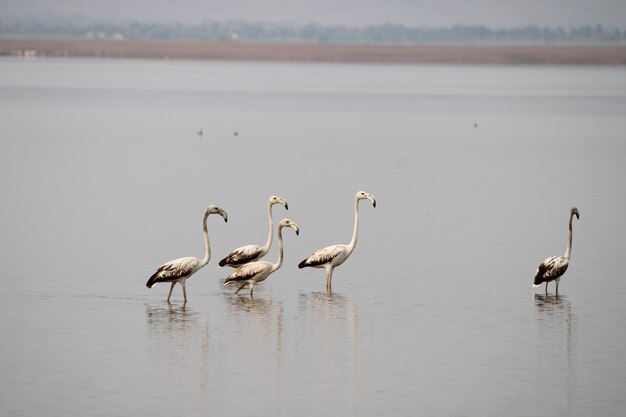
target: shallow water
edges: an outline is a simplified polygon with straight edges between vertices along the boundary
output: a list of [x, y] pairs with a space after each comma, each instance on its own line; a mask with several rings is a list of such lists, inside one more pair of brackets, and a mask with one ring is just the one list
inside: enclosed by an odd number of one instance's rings
[[[4, 295], [0, 310], [0, 415], [268, 415], [535, 415], [552, 416], [621, 415], [626, 404], [623, 394], [626, 383], [626, 285], [623, 279], [626, 191], [626, 71], [622, 68], [323, 65], [87, 60], [23, 60], [0, 58], [0, 227], [0, 273]], [[218, 260], [237, 245], [265, 242], [267, 230], [266, 200], [273, 193], [288, 199], [289, 211], [275, 206], [274, 219], [288, 217], [300, 224], [300, 237], [285, 229], [285, 265], [255, 289], [254, 300], [220, 285], [231, 270], [217, 268]], [[208, 220], [213, 260], [188, 281], [189, 302], [184, 306], [179, 286], [168, 306], [166, 284], [146, 289], [144, 283], [158, 265], [179, 256], [202, 256], [201, 215], [211, 202], [228, 211], [228, 224], [214, 215]], [[324, 292], [324, 270], [297, 270], [297, 263], [319, 247], [350, 241], [353, 221], [353, 194], [361, 189], [375, 194], [378, 205], [361, 202], [359, 242], [351, 258], [335, 272], [332, 294]], [[559, 297], [531, 287], [534, 269], [544, 258], [565, 252], [569, 206], [577, 205], [582, 217], [574, 223], [572, 263], [561, 283]], [[276, 244], [266, 259], [276, 260]]]

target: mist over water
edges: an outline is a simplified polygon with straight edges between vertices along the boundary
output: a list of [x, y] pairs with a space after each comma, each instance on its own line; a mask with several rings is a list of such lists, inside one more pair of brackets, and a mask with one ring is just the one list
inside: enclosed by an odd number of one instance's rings
[[[3, 301], [0, 307], [0, 414], [5, 415], [272, 415], [535, 415], [552, 416], [621, 415], [624, 406], [626, 289], [623, 278], [626, 189], [626, 71], [621, 68], [253, 64], [122, 60], [24, 60], [1, 58], [0, 67], [0, 243]], [[284, 232], [285, 264], [256, 288], [254, 300], [221, 285], [232, 270], [217, 267], [218, 260], [239, 245], [264, 243], [267, 235], [267, 198], [274, 193], [288, 200], [289, 210], [274, 206], [275, 223], [286, 216], [300, 225], [300, 235]], [[212, 261], [187, 281], [189, 302], [183, 306], [180, 286], [175, 287], [171, 305], [165, 302], [169, 285], [144, 286], [158, 265], [181, 256], [202, 256], [201, 216], [209, 203], [228, 211], [228, 224], [218, 216], [208, 217]], [[374, 194], [378, 207], [361, 201], [358, 245], [349, 260], [334, 271], [333, 292], [326, 294], [324, 270], [298, 269], [297, 264], [315, 250], [331, 244], [350, 242], [353, 223], [353, 195], [360, 189]], [[565, 253], [569, 207], [578, 206], [570, 267], [560, 284], [560, 296], [531, 286], [535, 268], [544, 258]], [[277, 260], [277, 240], [265, 260]]]

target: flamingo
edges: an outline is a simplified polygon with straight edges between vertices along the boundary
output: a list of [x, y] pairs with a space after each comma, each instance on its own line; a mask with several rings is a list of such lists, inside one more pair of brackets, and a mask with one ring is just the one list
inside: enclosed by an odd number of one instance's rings
[[224, 286], [234, 283], [238, 283], [242, 284], [238, 288], [235, 293], [236, 294], [248, 284], [251, 298], [253, 295], [253, 289], [256, 284], [265, 280], [271, 274], [280, 268], [283, 262], [283, 248], [282, 227], [288, 227], [293, 228], [298, 236], [299, 234], [299, 228], [296, 223], [288, 219], [282, 219], [278, 226], [279, 254], [277, 262], [273, 263], [266, 261], [256, 261], [245, 264], [239, 267], [230, 275], [225, 279]]
[[282, 204], [288, 211], [288, 204], [286, 200], [277, 196], [271, 196], [268, 200], [268, 212], [269, 228], [267, 240], [264, 246], [256, 245], [246, 245], [233, 250], [223, 259], [219, 263], [219, 267], [228, 266], [236, 268], [249, 262], [257, 261], [268, 253], [272, 244], [273, 232], [273, 225], [272, 206], [275, 204]]
[[553, 256], [546, 259], [540, 264], [536, 271], [536, 275], [534, 279], [533, 287], [536, 287], [545, 282], [545, 292], [548, 293], [548, 283], [552, 281], [556, 281], [556, 294], [558, 294], [559, 281], [568, 268], [572, 245], [572, 230], [573, 216], [575, 215], [578, 220], [579, 218], [579, 213], [577, 207], [573, 207], [570, 209], [569, 222], [569, 235], [565, 255], [563, 256]]
[[326, 271], [326, 289], [330, 292], [332, 285], [332, 276], [334, 268], [344, 263], [354, 250], [356, 245], [358, 234], [358, 220], [359, 216], [358, 209], [358, 204], [360, 200], [366, 199], [372, 202], [374, 209], [376, 206], [376, 201], [373, 195], [363, 191], [360, 191], [355, 194], [354, 201], [354, 229], [351, 242], [347, 245], [339, 244], [326, 247], [317, 251], [301, 262], [298, 266], [299, 269], [306, 267], [324, 268]]
[[205, 241], [205, 255], [203, 259], [199, 259], [195, 257], [185, 257], [172, 260], [160, 266], [156, 271], [149, 279], [146, 284], [147, 288], [151, 288], [155, 284], [161, 282], [170, 282], [171, 285], [167, 299], [168, 304], [170, 301], [172, 291], [176, 283], [180, 283], [183, 289], [184, 303], [187, 303], [186, 284], [186, 280], [209, 262], [211, 254], [208, 233], [207, 219], [210, 214], [220, 214], [226, 223], [228, 219], [227, 214], [224, 210], [214, 205], [209, 205], [204, 215], [202, 227]]

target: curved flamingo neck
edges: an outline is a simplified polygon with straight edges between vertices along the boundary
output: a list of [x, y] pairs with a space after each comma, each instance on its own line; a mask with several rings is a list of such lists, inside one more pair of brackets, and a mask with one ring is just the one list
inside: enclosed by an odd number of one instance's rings
[[211, 253], [208, 232], [208, 219], [209, 213], [205, 213], [202, 226], [205, 243], [205, 254], [204, 258], [200, 261], [199, 268], [204, 266], [209, 262], [211, 255]]
[[266, 242], [264, 246], [262, 247], [263, 255], [267, 254], [268, 253], [271, 246], [273, 238], [273, 219], [272, 210], [273, 204], [270, 202], [268, 202], [268, 220], [269, 226], [268, 237]]
[[347, 247], [348, 255], [355, 249], [357, 240], [358, 238], [358, 224], [359, 216], [358, 207], [359, 199], [355, 198], [354, 207], [354, 226], [353, 235], [350, 243], [349, 243]]
[[564, 257], [568, 259], [569, 259], [571, 253], [572, 243], [572, 234], [573, 236], [572, 228], [574, 213], [570, 214], [569, 225], [569, 232], [568, 241], [565, 254]]
[[282, 266], [283, 262], [283, 242], [282, 231], [282, 227], [279, 226], [278, 231], [279, 252], [278, 259], [276, 263], [274, 264], [273, 269], [275, 271], [279, 269]]

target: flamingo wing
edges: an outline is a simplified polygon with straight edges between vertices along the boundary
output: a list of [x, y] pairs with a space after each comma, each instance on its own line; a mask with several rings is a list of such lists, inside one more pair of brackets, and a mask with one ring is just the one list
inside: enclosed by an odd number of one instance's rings
[[562, 256], [552, 256], [543, 261], [539, 266], [536, 271], [536, 277], [535, 275], [534, 285], [538, 285], [544, 282], [548, 282], [553, 280], [559, 277], [564, 274], [568, 267], [569, 262], [568, 259]]
[[342, 249], [339, 245], [334, 245], [319, 250], [314, 253], [304, 260], [298, 265], [299, 268], [320, 266], [331, 262], [338, 256], [342, 253]]
[[189, 275], [195, 272], [195, 269], [198, 264], [198, 259], [194, 257], [186, 257], [182, 258], [178, 258], [160, 266], [156, 271], [149, 279], [146, 285], [150, 289], [155, 283], [162, 282], [171, 282]]
[[252, 279], [260, 273], [264, 271], [264, 265], [259, 262], [253, 262], [241, 266], [236, 269], [233, 273], [226, 278], [224, 285], [237, 281], [246, 281]]
[[219, 266], [232, 265], [236, 266], [241, 265], [257, 260], [261, 256], [262, 252], [262, 248], [257, 245], [248, 245], [236, 249], [219, 262]]

